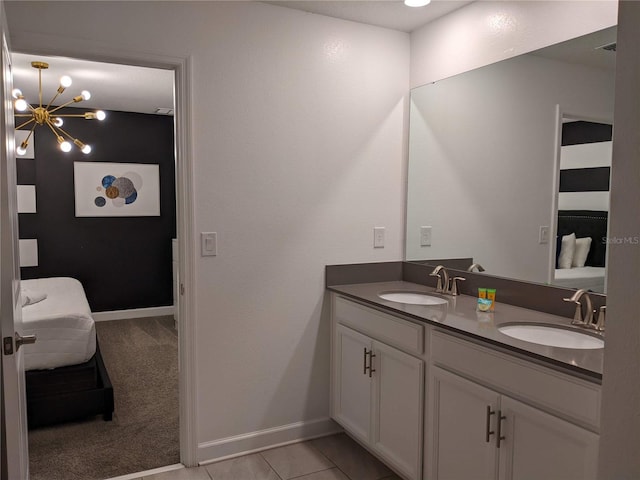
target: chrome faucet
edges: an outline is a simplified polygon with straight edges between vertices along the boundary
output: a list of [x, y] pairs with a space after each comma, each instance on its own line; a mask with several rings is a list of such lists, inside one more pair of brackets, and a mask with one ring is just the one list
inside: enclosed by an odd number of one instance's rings
[[486, 270], [478, 263], [474, 263], [468, 267], [467, 271], [469, 272], [473, 272], [474, 269], [477, 269], [478, 272], [483, 272]]
[[443, 265], [439, 265], [434, 268], [430, 275], [438, 278], [436, 288], [436, 293], [441, 293], [455, 296], [459, 295], [457, 281], [463, 281], [466, 279], [462, 277], [454, 277], [450, 279], [449, 274], [445, 267]]
[[[569, 298], [562, 299], [567, 302], [571, 302], [576, 304], [576, 309], [572, 323], [573, 325], [577, 325], [602, 331], [604, 331], [606, 311], [606, 306], [602, 306], [597, 317], [597, 321], [595, 321], [594, 315], [595, 311], [591, 299], [587, 290], [583, 289], [579, 289]], [[586, 314], [583, 319], [582, 310], [582, 302], [580, 301], [583, 297], [586, 307]]]
[[443, 265], [439, 265], [434, 268], [434, 270], [430, 273], [430, 277], [431, 276], [437, 277], [437, 281], [436, 290], [437, 293], [446, 293], [449, 287], [449, 275], [446, 269]]

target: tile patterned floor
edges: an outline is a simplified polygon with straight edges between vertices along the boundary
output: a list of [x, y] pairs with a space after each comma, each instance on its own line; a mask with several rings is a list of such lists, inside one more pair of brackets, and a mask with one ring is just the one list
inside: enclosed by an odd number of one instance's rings
[[277, 448], [200, 467], [179, 470], [143, 477], [137, 480], [315, 480], [401, 480], [395, 474], [345, 434], [339, 434]]

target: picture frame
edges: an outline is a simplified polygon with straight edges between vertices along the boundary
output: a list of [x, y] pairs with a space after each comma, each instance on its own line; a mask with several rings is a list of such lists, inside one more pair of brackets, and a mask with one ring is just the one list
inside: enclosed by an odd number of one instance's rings
[[84, 217], [160, 216], [159, 164], [112, 163], [108, 162], [74, 162], [75, 217]]

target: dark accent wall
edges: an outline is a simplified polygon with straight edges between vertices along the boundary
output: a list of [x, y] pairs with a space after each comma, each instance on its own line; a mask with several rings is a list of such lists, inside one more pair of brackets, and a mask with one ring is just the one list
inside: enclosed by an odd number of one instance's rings
[[[103, 122], [80, 119], [66, 119], [63, 128], [93, 148], [89, 155], [84, 155], [76, 148], [66, 154], [60, 151], [51, 132], [44, 127], [37, 128], [35, 139], [35, 160], [19, 159], [17, 164], [18, 184], [36, 185], [36, 213], [19, 214], [20, 238], [34, 238], [38, 240], [38, 266], [21, 268], [22, 279], [58, 276], [69, 276], [78, 279], [84, 287], [93, 312], [173, 305], [171, 239], [176, 237], [174, 129], [173, 117], [110, 111]], [[160, 178], [160, 217], [75, 217], [74, 180], [74, 161], [159, 164]], [[80, 109], [70, 109], [75, 114]]]
[[590, 168], [564, 169], [560, 171], [560, 180], [559, 191], [564, 192], [606, 191], [610, 191], [610, 167], [592, 167]]
[[562, 146], [609, 141], [612, 141], [612, 131], [613, 127], [611, 124], [607, 124], [584, 121], [563, 122], [562, 131]]

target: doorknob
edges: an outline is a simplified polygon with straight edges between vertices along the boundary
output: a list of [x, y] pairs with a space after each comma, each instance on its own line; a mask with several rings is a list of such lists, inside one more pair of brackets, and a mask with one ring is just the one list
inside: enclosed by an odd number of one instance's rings
[[37, 338], [35, 334], [34, 335], [30, 335], [20, 336], [16, 331], [15, 336], [16, 352], [22, 345], [33, 344], [36, 342]]
[[27, 344], [31, 344], [35, 343], [37, 339], [35, 335], [29, 335], [21, 336], [16, 331], [14, 338], [9, 336], [3, 338], [3, 351], [4, 355], [12, 355], [14, 352], [14, 340], [15, 342], [15, 350], [17, 351], [22, 345]]

